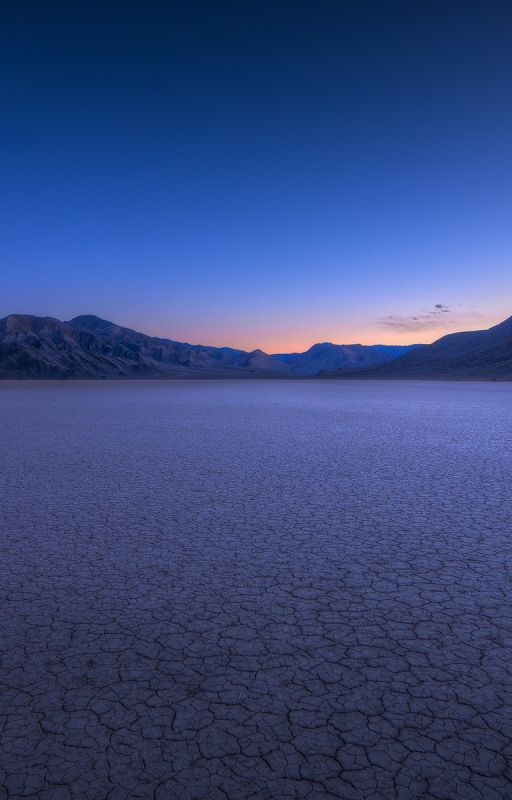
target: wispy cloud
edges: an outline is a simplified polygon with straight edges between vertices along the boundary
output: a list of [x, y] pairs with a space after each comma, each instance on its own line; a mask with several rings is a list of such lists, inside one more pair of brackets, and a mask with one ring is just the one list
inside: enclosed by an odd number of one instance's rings
[[449, 306], [443, 303], [436, 303], [433, 307], [426, 309], [421, 309], [418, 313], [409, 315], [397, 314], [388, 315], [379, 320], [379, 324], [385, 327], [397, 330], [410, 331], [419, 331], [432, 329], [447, 328], [452, 329], [458, 325], [466, 325], [471, 319], [476, 319], [481, 315], [475, 311], [464, 312], [459, 308], [455, 311]]

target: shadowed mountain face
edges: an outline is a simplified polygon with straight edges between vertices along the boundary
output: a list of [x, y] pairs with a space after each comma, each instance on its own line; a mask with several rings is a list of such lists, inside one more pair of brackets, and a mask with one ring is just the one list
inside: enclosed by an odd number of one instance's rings
[[400, 379], [428, 378], [451, 379], [493, 379], [512, 380], [512, 316], [501, 323], [486, 330], [456, 333], [444, 336], [432, 344], [410, 351], [390, 363], [360, 370], [350, 373], [343, 369], [329, 373], [326, 377], [344, 377]]
[[280, 366], [260, 351], [249, 353], [229, 348], [218, 348], [191, 345], [145, 335], [93, 316], [81, 316], [64, 323], [49, 317], [41, 318], [30, 316], [12, 315], [0, 321], [0, 378], [159, 378], [215, 374], [221, 377], [241, 372], [252, 373], [257, 370], [263, 374], [273, 374]]
[[296, 377], [302, 375], [316, 375], [325, 370], [346, 369], [381, 363], [399, 355], [407, 348], [378, 345], [374, 346], [317, 344], [305, 353], [268, 355], [260, 350], [249, 352], [226, 347], [213, 347], [188, 344], [146, 335], [91, 315], [80, 316], [64, 323], [54, 318], [25, 315], [11, 315], [0, 320], [0, 379], [39, 378], [43, 379], [216, 377]]

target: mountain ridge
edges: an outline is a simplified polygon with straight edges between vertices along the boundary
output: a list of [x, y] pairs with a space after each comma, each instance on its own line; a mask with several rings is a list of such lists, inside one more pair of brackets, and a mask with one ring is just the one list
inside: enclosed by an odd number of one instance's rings
[[439, 379], [512, 380], [512, 316], [487, 329], [452, 333], [444, 336], [434, 342], [419, 349], [410, 351], [394, 360], [382, 365], [366, 367], [350, 373], [342, 368], [321, 374], [325, 378], [390, 379]]
[[64, 322], [49, 316], [41, 317], [24, 314], [10, 314], [0, 320], [0, 379], [171, 378], [192, 377], [301, 377], [318, 375], [323, 371], [341, 366], [346, 369], [381, 363], [414, 346], [394, 346], [338, 345], [330, 343], [317, 343], [304, 353], [282, 354], [268, 354], [258, 348], [250, 352], [234, 348], [197, 345], [147, 335], [93, 315], [80, 315]]
[[447, 334], [429, 345], [340, 345], [329, 342], [316, 343], [303, 353], [282, 353], [268, 354], [258, 348], [250, 352], [233, 348], [191, 344], [144, 334], [93, 315], [81, 315], [67, 321], [24, 314], [12, 314], [0, 320], [0, 379], [28, 379], [200, 378], [251, 377], [262, 378], [421, 379], [512, 380], [512, 316], [488, 329]]
[[370, 364], [382, 364], [422, 345], [370, 345], [352, 344], [346, 345], [323, 342], [314, 344], [305, 353], [274, 354], [273, 357], [281, 360], [289, 367], [291, 372], [304, 376], [311, 375], [317, 375], [326, 370], [332, 369], [333, 362], [342, 361], [347, 368], [354, 369]]

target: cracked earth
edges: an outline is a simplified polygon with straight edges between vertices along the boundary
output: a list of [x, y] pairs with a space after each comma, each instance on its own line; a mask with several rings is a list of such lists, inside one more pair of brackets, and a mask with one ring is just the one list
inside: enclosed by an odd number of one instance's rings
[[294, 798], [497, 800], [512, 797], [512, 650], [511, 646], [512, 452], [512, 384], [292, 382], [238, 382], [11, 384], [0, 385], [0, 423], [2, 428], [0, 606], [0, 797], [45, 800], [282, 800]]

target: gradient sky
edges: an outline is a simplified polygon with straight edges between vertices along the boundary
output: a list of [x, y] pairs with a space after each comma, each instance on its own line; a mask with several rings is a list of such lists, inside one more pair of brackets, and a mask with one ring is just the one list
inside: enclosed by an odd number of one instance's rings
[[0, 26], [1, 145], [0, 150], [0, 316], [15, 312], [69, 318], [80, 313], [94, 313], [140, 330], [185, 341], [279, 351], [304, 349], [316, 341], [397, 343], [431, 341], [447, 331], [486, 327], [512, 314], [512, 7], [510, 0], [386, 0], [271, 0], [146, 0], [138, 2], [21, 2], [2, 3]]

